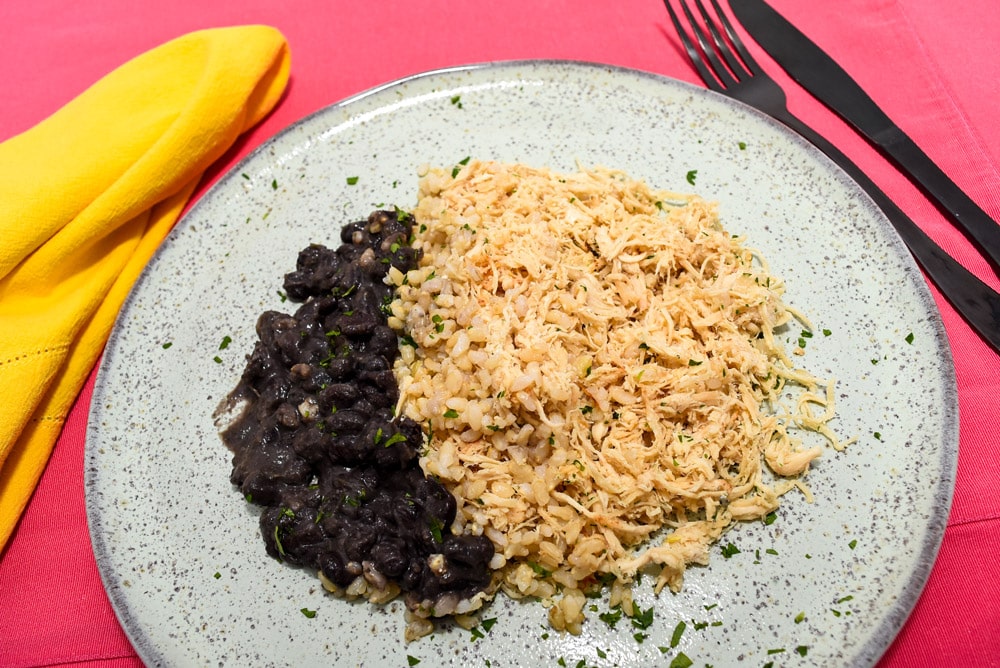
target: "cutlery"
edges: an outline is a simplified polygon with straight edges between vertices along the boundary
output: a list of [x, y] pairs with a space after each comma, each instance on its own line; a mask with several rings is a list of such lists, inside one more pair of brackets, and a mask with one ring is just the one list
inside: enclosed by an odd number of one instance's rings
[[[995, 350], [1000, 351], [1000, 296], [937, 246], [866, 174], [835, 146], [791, 113], [787, 108], [785, 94], [775, 81], [765, 74], [746, 49], [716, 0], [710, 0], [718, 19], [714, 21], [701, 0], [694, 0], [703, 21], [696, 20], [685, 0], [678, 0], [698, 45], [694, 44], [671, 5], [672, 0], [663, 0], [675, 29], [689, 57], [709, 89], [745, 103], [781, 122], [815, 145], [860, 185], [887, 217], [924, 271], [958, 312]], [[728, 41], [723, 36], [717, 24], [722, 26]], [[737, 50], [738, 57], [729, 44]]]
[[847, 72], [813, 42], [762, 0], [731, 0], [730, 7], [736, 18], [750, 34], [796, 82], [849, 123], [870, 142], [880, 148], [934, 200], [943, 208], [992, 260], [995, 272], [1000, 266], [1000, 226], [951, 180], [916, 144], [912, 139], [889, 118]]

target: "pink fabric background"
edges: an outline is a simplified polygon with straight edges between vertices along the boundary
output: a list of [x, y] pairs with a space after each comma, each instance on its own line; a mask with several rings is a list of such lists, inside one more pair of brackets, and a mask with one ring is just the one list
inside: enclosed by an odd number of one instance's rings
[[[290, 42], [294, 66], [287, 95], [273, 115], [247, 135], [216, 165], [197, 194], [237, 159], [288, 123], [342, 98], [402, 76], [438, 67], [502, 59], [559, 58], [598, 61], [657, 72], [696, 83], [699, 79], [677, 45], [660, 0], [593, 2], [562, 0], [455, 1], [451, 0], [348, 2], [344, 0], [209, 0], [139, 3], [128, 0], [8, 0], [0, 5], [0, 77], [6, 93], [0, 119], [0, 141], [29, 128], [122, 62], [180, 34], [203, 27], [262, 22], [281, 29]], [[1000, 7], [995, 0], [844, 0], [826, 4], [811, 0], [773, 0], [774, 6], [842, 63], [883, 107], [992, 216], [1000, 220], [1000, 122], [995, 108], [1000, 94]], [[1000, 632], [1000, 504], [996, 493], [1000, 455], [1000, 357], [979, 339], [935, 292], [955, 356], [961, 413], [959, 473], [949, 524], [937, 564], [910, 620], [879, 666], [999, 666]], [[87, 533], [83, 495], [83, 442], [93, 377], [76, 404], [41, 483], [11, 543], [0, 556], [0, 666], [141, 666], [114, 615], [100, 582]], [[1000, 283], [962, 237], [909, 182], [825, 109], [795, 87], [764, 55], [761, 63], [786, 86], [792, 110], [842, 147], [943, 247], [995, 288]]]

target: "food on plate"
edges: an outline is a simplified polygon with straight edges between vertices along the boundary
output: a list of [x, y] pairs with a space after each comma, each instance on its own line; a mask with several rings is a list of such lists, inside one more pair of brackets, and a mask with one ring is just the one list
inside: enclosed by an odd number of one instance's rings
[[[827, 424], [834, 416], [833, 380], [817, 378], [794, 365], [780, 339], [805, 318], [782, 301], [784, 285], [758, 254], [721, 226], [715, 204], [695, 195], [654, 190], [620, 171], [600, 167], [566, 174], [525, 165], [467, 160], [451, 169], [422, 167], [414, 213], [380, 211], [344, 229], [336, 251], [315, 244], [303, 250], [284, 284], [289, 298], [302, 304], [292, 315], [268, 311], [257, 322], [259, 339], [238, 385], [218, 412], [235, 416], [222, 433], [234, 453], [231, 479], [252, 503], [262, 505], [261, 530], [270, 556], [315, 569], [329, 591], [381, 603], [404, 593], [410, 639], [432, 631], [431, 617], [472, 613], [502, 589], [512, 597], [542, 600], [554, 629], [581, 632], [586, 598], [610, 585], [609, 603], [632, 615], [631, 585], [643, 571], [655, 575], [655, 589], [680, 590], [688, 565], [709, 563], [709, 550], [735, 522], [768, 517], [784, 493], [797, 488], [810, 497], [802, 475], [823, 451], [822, 440], [843, 447]], [[802, 431], [819, 435], [805, 446]]]
[[[721, 226], [715, 204], [694, 195], [657, 191], [619, 171], [598, 168], [563, 174], [518, 164], [472, 161], [453, 169], [425, 168], [420, 181], [413, 246], [420, 256], [418, 268], [389, 270], [397, 295], [389, 322], [405, 342], [394, 367], [400, 384], [399, 412], [424, 426], [427, 443], [419, 465], [454, 493], [459, 507], [451, 532], [490, 537], [503, 590], [515, 597], [538, 597], [548, 605], [553, 627], [580, 632], [586, 595], [611, 581], [611, 604], [632, 610], [629, 585], [642, 570], [653, 569], [657, 588], [680, 589], [687, 565], [708, 563], [710, 548], [735, 521], [761, 518], [777, 509], [780, 495], [796, 486], [809, 494], [799, 477], [823, 449], [803, 446], [795, 429], [813, 430], [841, 447], [826, 423], [833, 417], [833, 385], [794, 367], [777, 333], [795, 324], [797, 314], [782, 302], [783, 283], [751, 249]], [[783, 399], [794, 384], [801, 389], [792, 407]]]
[[492, 543], [485, 537], [451, 532], [457, 504], [451, 493], [420, 470], [417, 457], [424, 440], [419, 424], [393, 414], [398, 392], [392, 366], [398, 352], [396, 333], [386, 326], [386, 308], [393, 290], [384, 280], [389, 266], [404, 272], [416, 266], [417, 253], [409, 247], [410, 220], [393, 212], [377, 211], [367, 219], [344, 227], [337, 250], [313, 244], [300, 252], [296, 270], [284, 277], [286, 296], [302, 305], [291, 315], [268, 310], [257, 319], [258, 338], [238, 385], [218, 409], [219, 417], [234, 416], [221, 434], [234, 456], [231, 480], [251, 503], [261, 506], [260, 527], [268, 554], [284, 562], [315, 569], [328, 591], [382, 603], [402, 593], [409, 608], [439, 615], [466, 612], [483, 604], [491, 577]]

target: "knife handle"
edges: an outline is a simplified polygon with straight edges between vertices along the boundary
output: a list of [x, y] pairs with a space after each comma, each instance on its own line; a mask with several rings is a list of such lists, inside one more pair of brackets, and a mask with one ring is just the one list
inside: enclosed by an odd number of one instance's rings
[[945, 174], [910, 137], [895, 125], [891, 125], [890, 130], [876, 139], [875, 143], [893, 158], [904, 173], [908, 173], [941, 208], [952, 217], [992, 260], [994, 271], [1000, 270], [1000, 226]]
[[948, 255], [928, 236], [849, 158], [821, 135], [790, 113], [774, 114], [777, 119], [790, 127], [823, 152], [857, 182], [883, 212], [897, 231], [915, 259], [949, 302], [963, 317], [996, 351], [1000, 352], [1000, 295]]

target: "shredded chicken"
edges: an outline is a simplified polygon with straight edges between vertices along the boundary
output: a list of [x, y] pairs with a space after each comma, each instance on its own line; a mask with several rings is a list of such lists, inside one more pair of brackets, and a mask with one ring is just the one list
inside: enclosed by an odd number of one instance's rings
[[[686, 565], [707, 563], [710, 547], [734, 521], [760, 518], [777, 508], [780, 494], [792, 488], [823, 448], [804, 448], [789, 430], [809, 428], [840, 446], [827, 424], [833, 416], [832, 380], [821, 381], [793, 367], [774, 330], [790, 325], [797, 315], [782, 303], [783, 284], [750, 249], [720, 226], [716, 205], [695, 195], [656, 191], [618, 171], [600, 168], [563, 175], [523, 165], [473, 161], [457, 170], [426, 168], [422, 174], [413, 245], [424, 252], [418, 269], [388, 275], [398, 289], [389, 323], [405, 337], [396, 371], [401, 387], [399, 410], [426, 426], [428, 445], [420, 465], [451, 489], [460, 504], [454, 529], [486, 534], [494, 542], [505, 591], [514, 596], [537, 596], [552, 603], [551, 623], [577, 633], [584, 615], [579, 594], [613, 578], [626, 586], [641, 568], [658, 568], [657, 588], [680, 589]], [[806, 399], [790, 411], [780, 408], [779, 396], [787, 383], [801, 387]], [[777, 475], [778, 484], [766, 482], [762, 461]], [[813, 416], [810, 405], [823, 405], [825, 413]]]

